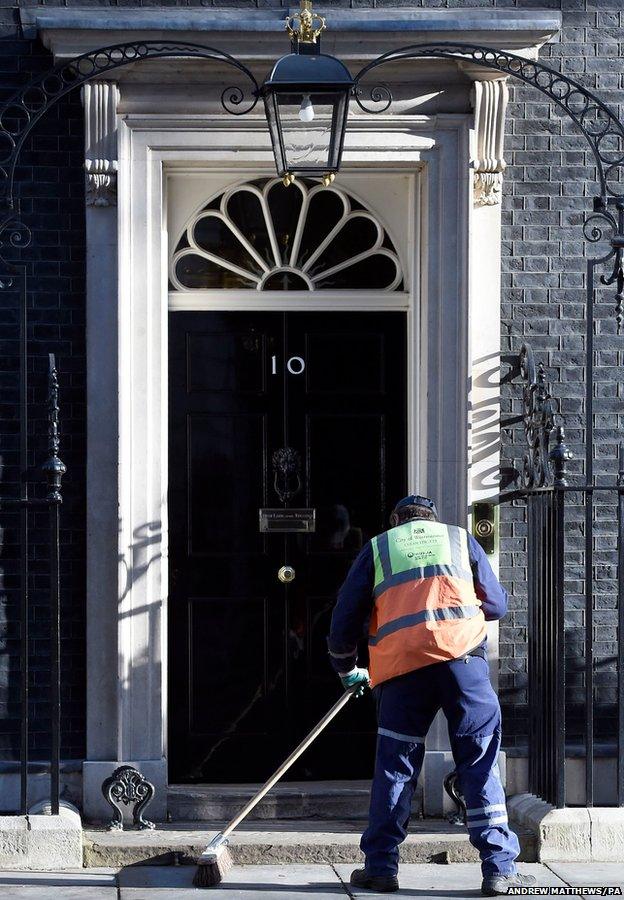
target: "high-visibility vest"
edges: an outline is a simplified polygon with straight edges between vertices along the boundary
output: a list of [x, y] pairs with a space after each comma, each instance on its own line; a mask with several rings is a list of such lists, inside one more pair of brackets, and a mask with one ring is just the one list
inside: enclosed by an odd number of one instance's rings
[[412, 520], [371, 539], [375, 576], [374, 590], [375, 602], [369, 625], [369, 671], [373, 686], [394, 677], [431, 664], [460, 657], [481, 643], [486, 636], [486, 625], [480, 602], [476, 595], [470, 563], [467, 532], [461, 528], [427, 520]]

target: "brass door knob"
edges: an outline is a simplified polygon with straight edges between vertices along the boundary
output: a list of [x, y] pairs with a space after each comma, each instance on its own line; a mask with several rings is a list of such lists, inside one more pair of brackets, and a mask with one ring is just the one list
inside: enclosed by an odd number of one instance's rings
[[288, 583], [292, 582], [295, 578], [296, 573], [293, 567], [288, 565], [285, 565], [280, 568], [278, 572], [278, 579], [283, 583]]

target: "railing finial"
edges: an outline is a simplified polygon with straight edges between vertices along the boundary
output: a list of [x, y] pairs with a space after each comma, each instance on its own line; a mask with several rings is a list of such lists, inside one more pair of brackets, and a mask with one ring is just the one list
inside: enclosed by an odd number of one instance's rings
[[566, 466], [568, 460], [572, 458], [572, 454], [565, 443], [565, 431], [563, 425], [556, 426], [555, 445], [549, 454], [549, 460], [552, 466], [554, 478], [554, 487], [566, 487], [568, 484]]
[[58, 455], [60, 447], [59, 416], [59, 406], [58, 399], [59, 395], [58, 374], [54, 354], [49, 354], [48, 385], [48, 459], [42, 464], [41, 468], [48, 480], [48, 489], [47, 500], [58, 503], [62, 503], [61, 486], [62, 478], [66, 471], [66, 467]]

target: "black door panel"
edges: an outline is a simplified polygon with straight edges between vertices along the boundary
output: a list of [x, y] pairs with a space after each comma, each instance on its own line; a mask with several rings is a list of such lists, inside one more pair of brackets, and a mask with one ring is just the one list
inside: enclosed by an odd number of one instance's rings
[[[406, 396], [405, 315], [401, 313], [170, 313], [170, 480], [169, 485], [170, 593], [169, 597], [170, 779], [175, 782], [263, 781], [337, 698], [341, 689], [327, 658], [326, 637], [336, 592], [361, 546], [386, 527], [391, 504], [406, 491]], [[352, 702], [289, 774], [293, 779], [368, 778], [376, 736], [372, 697]], [[317, 521], [315, 534], [264, 534], [259, 531], [259, 508], [281, 506], [279, 489], [293, 493], [286, 505], [315, 508]], [[298, 475], [275, 479], [273, 453], [287, 446], [296, 450], [302, 465]], [[284, 563], [295, 567], [296, 579], [285, 586], [276, 574]], [[361, 661], [366, 661], [366, 641], [363, 637]]]

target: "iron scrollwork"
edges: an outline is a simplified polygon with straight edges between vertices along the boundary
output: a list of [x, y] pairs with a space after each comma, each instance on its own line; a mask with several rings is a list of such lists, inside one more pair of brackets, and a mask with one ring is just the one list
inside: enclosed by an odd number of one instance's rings
[[[515, 77], [535, 88], [559, 106], [576, 124], [590, 145], [596, 160], [602, 195], [623, 198], [618, 180], [618, 168], [624, 164], [624, 127], [615, 114], [602, 100], [586, 88], [566, 75], [539, 62], [494, 48], [459, 42], [436, 42], [411, 45], [385, 53], [362, 68], [354, 78], [356, 89], [360, 89], [360, 84], [367, 75], [381, 65], [424, 58], [437, 58], [456, 59]], [[611, 188], [610, 179], [614, 182]]]
[[113, 816], [108, 827], [113, 830], [123, 830], [123, 815], [120, 803], [126, 805], [133, 804], [133, 824], [141, 830], [154, 829], [155, 825], [143, 817], [143, 812], [154, 796], [155, 788], [138, 770], [131, 766], [125, 765], [117, 768], [102, 784], [102, 792], [104, 797], [113, 808]]
[[[605, 239], [606, 230], [612, 250], [596, 262], [606, 263], [612, 260], [612, 268], [610, 274], [604, 274], [600, 276], [600, 282], [606, 286], [616, 285], [616, 299], [615, 314], [618, 333], [621, 333], [624, 322], [624, 198], [615, 199], [611, 198], [605, 204], [601, 198], [596, 198], [594, 202], [594, 212], [586, 220], [583, 228], [586, 239], [592, 243], [597, 243]], [[615, 213], [609, 208], [615, 208]]]
[[[219, 62], [237, 70], [244, 78], [249, 86], [246, 92], [239, 86], [226, 88], [221, 97], [222, 106], [229, 113], [239, 115], [250, 112], [259, 101], [258, 83], [249, 69], [233, 56], [217, 49], [189, 42], [135, 41], [101, 48], [55, 66], [15, 93], [0, 109], [0, 198], [7, 211], [14, 209], [13, 191], [15, 167], [23, 143], [40, 118], [59, 100], [71, 91], [88, 81], [120, 67], [145, 59], [168, 58], [193, 58]], [[15, 214], [10, 214], [0, 221], [0, 234], [6, 229]], [[247, 96], [248, 102], [241, 106]]]
[[[521, 348], [519, 360], [521, 373], [524, 379], [523, 398], [523, 417], [527, 448], [524, 456], [523, 475], [524, 487], [531, 489], [553, 485], [564, 488], [567, 484], [566, 464], [572, 455], [565, 444], [565, 433], [563, 425], [558, 423], [558, 412], [556, 402], [552, 396], [547, 382], [543, 364], [536, 365], [532, 349], [526, 342]], [[554, 446], [551, 446], [553, 434], [555, 438]]]
[[[359, 107], [365, 112], [375, 114], [379, 114], [384, 112], [389, 109], [393, 102], [393, 96], [389, 87], [384, 84], [379, 84], [365, 90], [357, 84], [354, 90], [354, 98]], [[375, 107], [369, 107], [362, 99], [362, 93], [366, 93], [370, 103], [379, 104]]]
[[301, 489], [301, 459], [298, 451], [290, 447], [285, 447], [277, 450], [273, 453], [272, 462], [274, 477], [274, 490], [282, 503], [288, 503]]
[[443, 784], [445, 790], [447, 794], [456, 806], [456, 810], [447, 816], [449, 823], [455, 825], [465, 825], [467, 821], [467, 809], [465, 801], [459, 789], [458, 774], [456, 770], [452, 770], [445, 778]]

